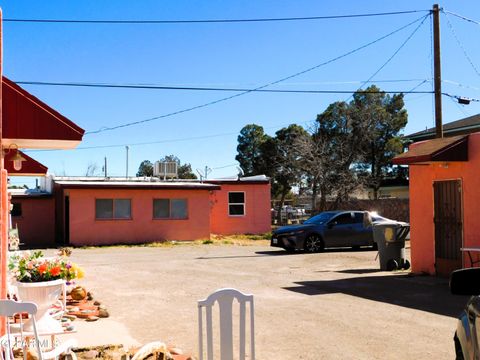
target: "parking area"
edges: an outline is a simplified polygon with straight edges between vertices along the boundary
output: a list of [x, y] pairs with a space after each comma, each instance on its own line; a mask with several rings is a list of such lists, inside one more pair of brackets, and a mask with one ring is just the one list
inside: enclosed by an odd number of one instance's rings
[[81, 325], [91, 327], [92, 334], [104, 325], [113, 327], [107, 340], [111, 343], [132, 341], [142, 343], [159, 340], [176, 345], [193, 354], [197, 354], [197, 300], [202, 299], [218, 288], [232, 287], [255, 295], [256, 350], [258, 359], [383, 359], [395, 358], [438, 359], [454, 359], [453, 338], [457, 317], [466, 301], [466, 297], [449, 295], [448, 280], [425, 276], [412, 276], [403, 271], [390, 273], [379, 271], [375, 250], [334, 250], [316, 254], [288, 254], [284, 251], [265, 246], [209, 245], [179, 245], [168, 247], [117, 247], [73, 250], [72, 260], [84, 266], [87, 276], [82, 282], [100, 300], [108, 306], [112, 318]]

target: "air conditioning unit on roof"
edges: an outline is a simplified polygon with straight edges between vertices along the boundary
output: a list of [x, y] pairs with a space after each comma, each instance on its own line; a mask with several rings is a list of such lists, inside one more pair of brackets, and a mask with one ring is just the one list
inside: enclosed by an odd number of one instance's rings
[[177, 178], [178, 176], [178, 166], [177, 162], [164, 162], [156, 161], [154, 165], [153, 171], [153, 175], [157, 177], [165, 179], [170, 178]]

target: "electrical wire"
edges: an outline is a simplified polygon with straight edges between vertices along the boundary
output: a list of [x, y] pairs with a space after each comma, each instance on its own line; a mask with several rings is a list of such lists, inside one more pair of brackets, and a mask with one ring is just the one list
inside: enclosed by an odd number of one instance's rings
[[[113, 148], [129, 146], [140, 146], [170, 143], [183, 142], [188, 141], [209, 139], [219, 137], [223, 137], [227, 136], [238, 135], [238, 132], [230, 132], [228, 133], [222, 133], [207, 135], [191, 137], [153, 141], [149, 142], [131, 143], [118, 144], [104, 145], [91, 146], [79, 147], [73, 149], [69, 149], [74, 151], [81, 150], [87, 150], [98, 149]], [[66, 151], [61, 149], [28, 149], [24, 150], [21, 150], [27, 153], [34, 152], [43, 152], [62, 151]], [[277, 125], [268, 127], [264, 127], [265, 130], [272, 129], [276, 129], [284, 127], [290, 125], [290, 124]], [[300, 122], [300, 126], [312, 122], [310, 121]]]
[[447, 13], [459, 18], [468, 22], [475, 23], [473, 24], [480, 25], [480, 22], [466, 17], [446, 10], [442, 9], [442, 12], [446, 14], [448, 14]]
[[297, 90], [287, 89], [256, 89], [234, 88], [197, 87], [164, 86], [139, 85], [117, 84], [107, 84], [85, 83], [68, 83], [46, 82], [24, 81], [14, 81], [18, 84], [27, 85], [56, 86], [79, 87], [110, 88], [137, 89], [162, 90], [172, 90], [195, 91], [210, 91], [233, 92], [256, 92], [279, 93], [297, 93], [328, 94], [339, 94], [356, 92], [367, 93], [376, 93], [380, 92], [385, 93], [397, 93], [402, 92], [401, 90], [393, 91], [375, 91], [353, 90], [303, 90], [295, 89]]
[[462, 50], [464, 55], [474, 70], [477, 75], [480, 76], [480, 72], [479, 71], [470, 57], [467, 52], [466, 49], [461, 42], [456, 33], [451, 22], [450, 21], [448, 16], [446, 12], [445, 14], [446, 20], [447, 20], [447, 24], [453, 35], [457, 43]]
[[376, 13], [350, 14], [342, 15], [320, 16], [298, 17], [268, 18], [238, 19], [210, 19], [188, 20], [85, 20], [63, 19], [23, 19], [7, 18], [3, 19], [4, 22], [19, 23], [58, 23], [81, 24], [164, 24], [192, 24], [213, 23], [217, 23], [268, 22], [301, 21], [339, 19], [343, 19], [369, 17], [401, 15], [423, 12], [430, 12], [430, 10], [409, 10], [407, 11], [403, 11]]
[[397, 29], [350, 51], [314, 66], [277, 80], [247, 91], [242, 92], [226, 97], [198, 105], [157, 116], [145, 119], [126, 123], [109, 127], [103, 127], [97, 130], [87, 132], [84, 134], [97, 134], [102, 132], [109, 131], [141, 124], [165, 118], [199, 109], [230, 100], [250, 93], [285, 81], [302, 75], [346, 57], [383, 40], [420, 21], [425, 17], [423, 16]]
[[[420, 23], [414, 30], [405, 40], [395, 51], [367, 80], [359, 87], [361, 88], [367, 84], [368, 83], [370, 83], [373, 78], [391, 62], [394, 57], [398, 54], [417, 32], [424, 23], [426, 19], [431, 15], [427, 14]], [[350, 95], [350, 97], [345, 101], [348, 101], [354, 95]]]

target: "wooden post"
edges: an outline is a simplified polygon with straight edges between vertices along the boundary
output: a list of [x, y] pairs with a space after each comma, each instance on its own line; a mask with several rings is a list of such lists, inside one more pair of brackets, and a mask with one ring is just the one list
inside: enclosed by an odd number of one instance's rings
[[442, 108], [441, 75], [441, 64], [440, 41], [440, 23], [439, 14], [440, 10], [438, 4], [434, 4], [432, 12], [433, 18], [433, 30], [434, 72], [434, 85], [435, 107], [436, 138], [443, 138], [442, 112]]

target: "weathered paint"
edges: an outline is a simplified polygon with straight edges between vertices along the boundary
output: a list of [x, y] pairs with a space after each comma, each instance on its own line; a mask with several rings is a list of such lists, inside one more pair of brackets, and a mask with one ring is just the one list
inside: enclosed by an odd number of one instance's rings
[[11, 202], [21, 204], [22, 216], [12, 216], [12, 227], [18, 227], [20, 242], [29, 248], [34, 247], [52, 246], [55, 242], [55, 205], [53, 196], [46, 197], [32, 196], [13, 196]]
[[[462, 184], [464, 247], [473, 246], [480, 246], [480, 221], [478, 221], [478, 205], [480, 201], [480, 188], [478, 184], [480, 164], [480, 133], [470, 134], [469, 143], [469, 162], [431, 163], [427, 165], [410, 165], [410, 212], [411, 234], [411, 250], [412, 270], [417, 273], [424, 272], [431, 274], [435, 273], [434, 213], [433, 182], [441, 180], [461, 180]], [[470, 266], [468, 256], [464, 254], [463, 260], [465, 266]], [[417, 145], [412, 143], [412, 147]]]
[[[64, 195], [69, 196], [70, 210], [70, 244], [77, 246], [88, 245], [102, 245], [122, 243], [141, 243], [168, 240], [181, 240], [210, 239], [209, 190], [168, 190], [120, 189], [64, 189]], [[131, 210], [132, 218], [128, 220], [95, 220], [95, 202], [96, 198], [109, 199], [131, 199]], [[167, 220], [153, 219], [153, 199], [159, 198], [182, 199], [188, 199], [188, 219], [182, 220]]]
[[[262, 183], [242, 183], [241, 182], [231, 184], [222, 182], [220, 190], [212, 192], [211, 199], [212, 206], [211, 211], [211, 231], [215, 234], [261, 234], [271, 231], [271, 214], [270, 185], [268, 182]], [[229, 216], [228, 201], [228, 192], [237, 192], [245, 191], [245, 207], [246, 211], [244, 216]]]

